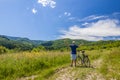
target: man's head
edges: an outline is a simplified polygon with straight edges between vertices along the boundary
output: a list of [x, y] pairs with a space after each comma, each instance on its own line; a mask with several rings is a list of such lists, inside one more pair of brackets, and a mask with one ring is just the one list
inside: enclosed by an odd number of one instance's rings
[[73, 44], [75, 44], [75, 41], [72, 41]]

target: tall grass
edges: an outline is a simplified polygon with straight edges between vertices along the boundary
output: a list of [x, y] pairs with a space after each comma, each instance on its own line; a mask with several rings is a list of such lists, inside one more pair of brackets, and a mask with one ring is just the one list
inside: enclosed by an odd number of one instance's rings
[[[24, 52], [9, 54], [4, 54], [0, 55], [0, 80], [15, 80], [17, 78], [39, 74], [38, 78], [36, 79], [40, 80], [44, 79], [48, 77], [55, 72], [54, 71], [54, 70], [66, 64], [70, 63], [70, 56], [69, 52], [49, 51], [44, 52], [46, 51], [44, 51], [38, 52]], [[120, 56], [120, 48], [113, 48], [115, 49], [105, 50], [100, 50], [86, 51], [86, 55], [87, 53], [90, 59], [92, 64], [95, 60], [101, 59], [103, 60], [102, 63], [101, 67], [98, 70], [98, 72], [102, 73], [104, 76], [106, 80], [114, 79], [119, 80], [120, 80]]]
[[54, 68], [62, 65], [66, 63], [69, 63], [70, 61], [69, 56], [70, 58], [69, 53], [65, 52], [64, 53], [58, 52], [45, 52], [43, 51], [39, 53], [33, 53], [25, 52], [21, 53], [7, 54], [0, 55], [0, 80], [14, 80], [15, 78], [27, 76], [34, 74], [40, 74], [42, 72], [43, 74], [43, 70], [46, 70], [51, 68], [51, 70], [54, 66]]
[[104, 76], [107, 80], [112, 80], [112, 79], [116, 80], [120, 80], [120, 48], [116, 48], [112, 49], [109, 53], [107, 53], [104, 57], [103, 63], [104, 62], [102, 65], [100, 69], [100, 71]]

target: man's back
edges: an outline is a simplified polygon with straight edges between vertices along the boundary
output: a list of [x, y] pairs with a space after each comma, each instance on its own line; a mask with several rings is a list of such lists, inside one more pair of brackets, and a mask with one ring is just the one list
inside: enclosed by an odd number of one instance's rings
[[72, 53], [72, 54], [76, 54], [76, 48], [78, 48], [78, 46], [74, 44], [71, 44], [70, 46]]

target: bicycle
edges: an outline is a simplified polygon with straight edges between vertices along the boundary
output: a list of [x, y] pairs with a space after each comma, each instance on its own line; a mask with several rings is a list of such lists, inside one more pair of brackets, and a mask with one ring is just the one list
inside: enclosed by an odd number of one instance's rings
[[81, 66], [90, 67], [90, 60], [88, 56], [88, 55], [85, 54], [83, 50], [81, 56], [80, 53], [77, 55], [77, 63], [83, 65]]

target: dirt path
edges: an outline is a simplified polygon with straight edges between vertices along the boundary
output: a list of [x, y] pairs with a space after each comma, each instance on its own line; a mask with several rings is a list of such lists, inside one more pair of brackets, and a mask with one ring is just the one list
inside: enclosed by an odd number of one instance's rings
[[93, 62], [93, 68], [94, 66], [95, 70], [89, 72], [86, 76], [85, 80], [105, 80], [102, 75], [103, 74], [101, 74], [96, 70], [99, 69], [101, 65], [102, 59], [99, 59]]
[[[56, 70], [54, 75], [53, 75], [50, 77], [48, 77], [50, 78], [46, 80], [105, 80], [103, 77], [103, 76], [96, 70], [100, 68], [102, 60], [101, 58], [100, 58], [96, 60], [91, 64], [93, 66], [89, 68], [88, 68], [80, 66], [74, 67], [67, 66]], [[38, 75], [33, 75], [29, 77], [23, 77], [15, 80], [36, 80], [34, 79], [38, 77]]]
[[72, 80], [70, 79], [75, 80], [74, 77], [75, 73], [72, 69], [71, 67], [65, 67], [67, 68], [63, 68], [57, 72], [50, 78], [48, 79], [51, 80]]
[[75, 67], [69, 67], [71, 66], [63, 68], [56, 72], [53, 76], [48, 79], [51, 80], [105, 80], [101, 74], [96, 70], [99, 68], [100, 68], [102, 60], [103, 59], [99, 59], [95, 61], [94, 61], [92, 65], [94, 67], [90, 68], [87, 68], [79, 66]]

